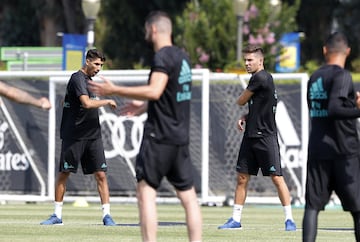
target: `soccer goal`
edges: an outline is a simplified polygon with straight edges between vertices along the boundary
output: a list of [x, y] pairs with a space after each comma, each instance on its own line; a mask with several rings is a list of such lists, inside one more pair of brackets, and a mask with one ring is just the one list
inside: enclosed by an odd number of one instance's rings
[[[8, 110], [8, 114], [0, 113], [0, 171], [3, 175], [0, 184], [1, 189], [0, 200], [14, 200], [35, 201], [52, 200], [54, 196], [54, 185], [61, 144], [59, 131], [62, 109], [61, 101], [64, 97], [66, 84], [72, 72], [35, 72], [0, 72], [0, 79], [10, 84], [26, 90], [36, 96], [48, 95], [54, 107], [48, 112], [31, 107], [17, 104], [3, 99], [2, 106]], [[236, 128], [236, 120], [247, 111], [247, 107], [238, 107], [235, 103], [237, 97], [246, 86], [250, 76], [225, 73], [212, 73], [205, 69], [194, 69], [191, 111], [190, 150], [195, 169], [195, 186], [202, 204], [220, 204], [233, 195], [236, 179], [235, 166], [242, 135]], [[304, 193], [308, 123], [306, 104], [306, 83], [308, 78], [307, 74], [273, 74], [278, 92], [279, 101], [276, 119], [279, 130], [279, 140], [285, 177], [293, 198], [302, 201]], [[109, 165], [108, 178], [112, 201], [135, 201], [136, 184], [134, 168], [135, 158], [141, 142], [143, 125], [147, 115], [131, 118], [119, 116], [119, 110], [113, 111], [106, 107], [99, 109], [106, 157]], [[92, 176], [83, 176], [80, 170], [77, 175], [70, 178], [67, 189], [67, 199], [74, 199], [79, 196], [86, 196], [87, 200], [98, 200], [95, 181]], [[261, 174], [250, 181], [247, 202], [266, 203], [278, 202], [276, 191]], [[111, 71], [103, 70], [102, 75], [120, 85], [139, 85], [147, 82], [149, 70], [123, 70]], [[177, 201], [175, 192], [165, 179], [158, 192], [159, 201]], [[2, 127], [7, 131], [10, 138], [3, 139], [6, 145], [1, 146]], [[127, 100], [120, 97], [110, 97], [115, 99], [120, 107]], [[20, 154], [11, 156], [9, 150], [13, 154]]]

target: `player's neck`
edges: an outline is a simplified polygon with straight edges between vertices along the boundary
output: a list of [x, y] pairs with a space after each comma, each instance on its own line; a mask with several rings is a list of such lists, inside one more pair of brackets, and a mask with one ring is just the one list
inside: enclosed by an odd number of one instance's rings
[[89, 74], [87, 72], [86, 67], [83, 67], [79, 70], [82, 71], [85, 75], [89, 76]]
[[263, 68], [265, 67], [262, 67], [260, 68], [255, 71], [251, 73], [253, 75], [265, 69]]
[[337, 55], [333, 54], [335, 55], [329, 55], [327, 58], [326, 64], [327, 63], [329, 65], [337, 65], [341, 67], [342, 68], [344, 68], [346, 60], [346, 57], [342, 55]]
[[158, 38], [158, 39], [154, 44], [154, 51], [156, 52], [162, 48], [168, 46], [172, 46], [172, 44], [171, 37], [165, 36], [162, 38]]

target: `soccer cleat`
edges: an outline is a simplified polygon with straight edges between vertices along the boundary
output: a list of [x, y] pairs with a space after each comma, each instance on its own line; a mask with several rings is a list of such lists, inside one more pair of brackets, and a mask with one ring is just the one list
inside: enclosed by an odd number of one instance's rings
[[285, 231], [296, 231], [296, 224], [291, 220], [289, 219], [285, 221]]
[[116, 224], [113, 220], [111, 216], [108, 214], [103, 218], [103, 222], [104, 226], [116, 226]]
[[54, 214], [53, 214], [49, 217], [50, 218], [40, 223], [40, 225], [63, 225], [62, 221], [63, 220], [59, 218]]
[[232, 218], [230, 218], [226, 223], [218, 227], [218, 229], [242, 229], [241, 223], [236, 221]]

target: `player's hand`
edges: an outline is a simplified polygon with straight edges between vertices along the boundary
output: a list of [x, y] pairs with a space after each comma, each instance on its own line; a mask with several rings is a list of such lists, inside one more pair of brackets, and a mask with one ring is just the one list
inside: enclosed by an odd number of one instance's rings
[[242, 131], [246, 128], [245, 127], [246, 122], [244, 118], [242, 118], [238, 120], [237, 127], [240, 131]]
[[356, 105], [359, 110], [360, 108], [360, 93], [358, 90], [356, 93]]
[[147, 109], [147, 102], [138, 100], [133, 100], [126, 102], [122, 108], [121, 107], [120, 115], [127, 116], [136, 116], [140, 115], [146, 111]]
[[41, 98], [40, 99], [40, 108], [45, 110], [49, 110], [52, 106], [49, 100], [47, 99], [49, 98], [43, 97]]
[[109, 100], [109, 101], [108, 105], [113, 109], [115, 109], [117, 106], [116, 102], [113, 100]]
[[114, 89], [115, 85], [109, 80], [102, 76], [98, 76], [104, 81], [102, 82], [95, 82], [90, 80], [89, 83], [90, 84], [89, 89], [97, 95], [104, 96], [113, 94]]

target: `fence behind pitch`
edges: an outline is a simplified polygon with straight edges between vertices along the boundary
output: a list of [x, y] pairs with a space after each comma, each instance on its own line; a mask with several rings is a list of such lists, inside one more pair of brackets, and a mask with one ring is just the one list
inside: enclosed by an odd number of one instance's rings
[[[17, 104], [4, 99], [0, 116], [0, 138], [3, 137], [4, 145], [0, 147], [0, 171], [2, 175], [0, 181], [0, 199], [41, 200], [53, 199], [54, 183], [60, 151], [59, 127], [61, 118], [61, 101], [64, 97], [66, 84], [72, 72], [0, 72], [0, 78], [12, 85], [23, 88], [37, 96], [49, 95], [55, 107], [48, 113], [35, 108]], [[192, 159], [196, 169], [195, 175], [196, 188], [203, 202], [220, 202], [233, 193], [235, 184], [235, 167], [237, 155], [242, 136], [236, 129], [236, 121], [248, 109], [238, 107], [235, 103], [237, 97], [246, 85], [249, 75], [210, 73], [206, 70], [193, 70], [193, 96], [191, 108], [191, 142], [190, 147]], [[112, 199], [133, 199], [135, 195], [134, 163], [141, 139], [143, 125], [146, 115], [135, 118], [122, 117], [105, 107], [100, 109], [100, 118], [102, 126], [104, 143], [109, 166], [108, 178]], [[274, 74], [276, 82], [282, 79], [291, 80], [291, 84], [277, 84], [279, 100], [277, 119], [285, 176], [293, 197], [302, 197], [304, 179], [303, 172], [303, 135], [307, 128], [301, 120], [308, 117], [301, 114], [302, 110], [301, 83], [307, 81], [307, 74]], [[97, 197], [96, 186], [93, 176], [83, 176], [80, 170], [77, 175], [70, 177], [67, 195]], [[261, 176], [251, 179], [248, 201], [269, 202], [273, 198], [278, 201], [274, 186]], [[149, 70], [103, 71], [101, 74], [121, 85], [138, 85], [146, 82]], [[175, 194], [171, 186], [164, 180], [158, 194], [163, 198], [173, 198]], [[120, 106], [126, 99], [114, 97]]]

